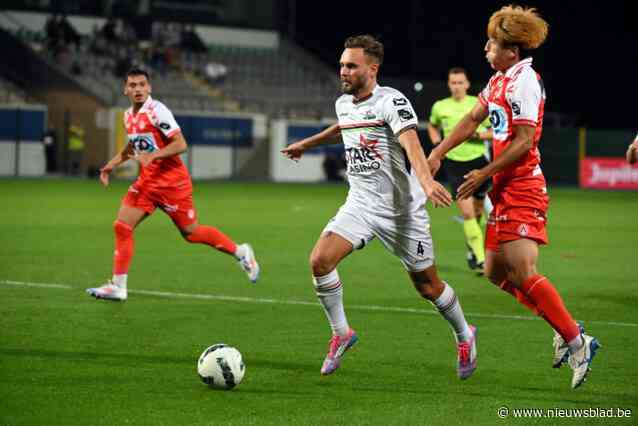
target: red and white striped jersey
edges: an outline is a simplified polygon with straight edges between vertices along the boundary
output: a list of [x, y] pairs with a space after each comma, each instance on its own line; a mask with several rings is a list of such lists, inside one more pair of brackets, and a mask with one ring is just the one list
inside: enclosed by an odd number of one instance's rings
[[[128, 139], [136, 154], [152, 152], [161, 149], [169, 143], [169, 139], [181, 130], [172, 113], [163, 103], [149, 97], [137, 113], [133, 113], [132, 107], [127, 110], [124, 115], [124, 124], [126, 128]], [[138, 183], [151, 187], [157, 188], [182, 186], [186, 184], [190, 185], [190, 176], [179, 156], [173, 156], [156, 161], [145, 167], [141, 167]]]
[[541, 158], [538, 145], [541, 136], [545, 101], [545, 92], [540, 75], [532, 67], [532, 58], [526, 58], [512, 66], [505, 72], [497, 72], [479, 95], [479, 101], [488, 108], [493, 131], [493, 158], [498, 158], [503, 151], [515, 138], [515, 126], [535, 126], [532, 148], [516, 162], [493, 176], [493, 189], [491, 193], [492, 201], [496, 203], [501, 200], [513, 205], [529, 206], [533, 205], [540, 209], [540, 204], [547, 204], [546, 183], [540, 166]]

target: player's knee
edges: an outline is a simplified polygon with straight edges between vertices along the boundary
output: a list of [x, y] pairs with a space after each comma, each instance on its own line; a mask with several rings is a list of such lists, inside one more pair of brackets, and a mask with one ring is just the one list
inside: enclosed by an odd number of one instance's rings
[[116, 220], [113, 224], [114, 231], [117, 237], [122, 238], [127, 238], [131, 236], [133, 232], [133, 227], [130, 225], [120, 220]]
[[433, 301], [440, 295], [444, 288], [443, 282], [437, 277], [433, 277], [424, 271], [417, 273], [410, 273], [410, 276], [413, 282], [415, 288], [421, 297]]
[[510, 272], [509, 279], [518, 287], [522, 286], [528, 279], [537, 274], [535, 264], [531, 263], [527, 264], [528, 263], [520, 265], [515, 269]]
[[310, 256], [309, 262], [312, 270], [313, 275], [317, 277], [326, 275], [333, 270], [336, 266], [334, 261], [328, 256], [323, 252], [313, 250]]
[[196, 243], [200, 242], [200, 239], [195, 236], [198, 225], [192, 225], [184, 228], [180, 228], [180, 233], [184, 239], [186, 241], [190, 243]]

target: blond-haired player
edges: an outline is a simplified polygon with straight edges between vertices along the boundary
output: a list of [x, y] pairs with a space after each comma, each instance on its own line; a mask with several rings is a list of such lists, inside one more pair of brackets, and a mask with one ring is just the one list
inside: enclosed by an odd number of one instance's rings
[[458, 190], [458, 198], [467, 198], [487, 179], [492, 177], [493, 185], [490, 197], [494, 205], [486, 231], [486, 253], [485, 272], [490, 281], [514, 296], [519, 301], [547, 321], [556, 333], [554, 341], [554, 366], [559, 367], [566, 359], [573, 370], [572, 387], [576, 388], [584, 382], [591, 362], [599, 346], [595, 338], [585, 335], [565, 306], [562, 299], [552, 283], [537, 271], [538, 246], [547, 244], [546, 215], [549, 201], [545, 179], [541, 170], [538, 143], [541, 136], [545, 94], [540, 76], [532, 67], [531, 53], [545, 41], [549, 26], [537, 13], [535, 9], [516, 6], [507, 6], [492, 14], [487, 27], [488, 40], [485, 47], [486, 58], [496, 72], [479, 96], [479, 100], [473, 109], [433, 151], [429, 159], [432, 170], [437, 170], [445, 153], [474, 133], [479, 124], [489, 115], [493, 130], [493, 161], [485, 167], [467, 172], [465, 181]]

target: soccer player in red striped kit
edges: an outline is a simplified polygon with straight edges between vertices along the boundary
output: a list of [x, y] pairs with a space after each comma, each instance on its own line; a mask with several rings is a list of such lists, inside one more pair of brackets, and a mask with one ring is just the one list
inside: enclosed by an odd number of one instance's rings
[[585, 380], [589, 367], [599, 345], [596, 339], [585, 334], [583, 329], [574, 320], [553, 284], [536, 270], [539, 245], [547, 244], [546, 216], [549, 200], [541, 167], [538, 146], [542, 130], [545, 93], [540, 75], [532, 68], [531, 52], [543, 43], [547, 35], [548, 25], [533, 9], [507, 5], [492, 15], [487, 28], [488, 40], [485, 48], [487, 60], [496, 72], [480, 95], [475, 107], [433, 151], [428, 159], [432, 170], [438, 170], [441, 160], [448, 151], [468, 138], [488, 115], [493, 126], [493, 161], [480, 169], [469, 171], [458, 191], [458, 198], [467, 198], [486, 180], [492, 176], [493, 186], [490, 197], [494, 205], [487, 227], [485, 272], [490, 281], [513, 296], [522, 304], [544, 319], [555, 330], [554, 345], [554, 367], [558, 367], [567, 360], [573, 371], [572, 388], [580, 386]]
[[251, 282], [256, 283], [260, 271], [250, 244], [239, 245], [215, 227], [199, 224], [193, 203], [191, 178], [179, 155], [187, 150], [187, 145], [180, 128], [170, 110], [162, 103], [151, 98], [151, 87], [149, 74], [141, 69], [132, 69], [126, 74], [124, 94], [128, 96], [132, 106], [124, 113], [124, 124], [127, 130], [128, 142], [125, 148], [106, 164], [100, 171], [100, 180], [104, 186], [108, 186], [110, 174], [115, 167], [133, 157], [140, 165], [140, 174], [123, 199], [114, 225], [115, 243], [112, 279], [100, 287], [87, 289], [87, 293], [99, 299], [122, 301], [127, 299], [127, 277], [134, 250], [134, 229], [158, 207], [169, 216], [187, 242], [204, 244], [235, 257]]

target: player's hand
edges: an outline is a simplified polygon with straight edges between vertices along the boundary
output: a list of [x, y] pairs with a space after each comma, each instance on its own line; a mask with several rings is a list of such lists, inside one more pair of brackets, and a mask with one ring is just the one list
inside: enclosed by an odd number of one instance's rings
[[637, 162], [638, 162], [638, 140], [637, 140], [630, 144], [626, 153], [626, 159], [629, 164], [633, 164]]
[[302, 141], [299, 141], [288, 146], [281, 151], [286, 157], [292, 160], [297, 161], [301, 158], [305, 150], [305, 147]]
[[433, 152], [429, 155], [427, 160], [431, 175], [434, 177], [440, 168], [441, 166], [441, 161], [440, 157]]
[[106, 187], [109, 185], [110, 172], [111, 173], [113, 169], [113, 167], [108, 164], [106, 165], [100, 169], [100, 180], [103, 186]]
[[431, 184], [425, 187], [425, 191], [428, 198], [432, 203], [434, 207], [449, 207], [452, 203], [452, 197], [445, 187], [438, 182], [433, 180]]
[[145, 167], [152, 163], [155, 159], [155, 156], [151, 153], [140, 153], [135, 157], [138, 162], [139, 162], [141, 166]]
[[471, 197], [474, 193], [483, 183], [488, 177], [480, 170], [475, 169], [464, 175], [465, 181], [459, 187], [457, 191], [457, 199], [465, 199]]

